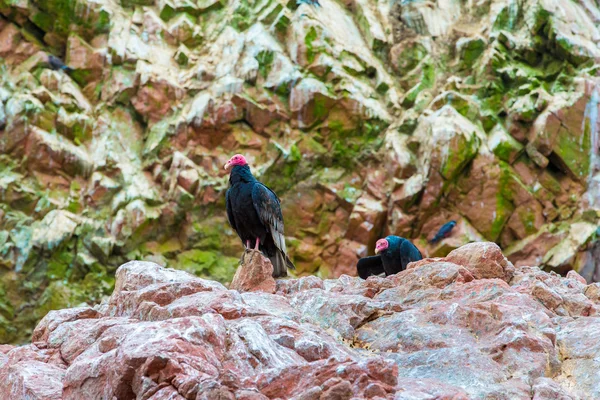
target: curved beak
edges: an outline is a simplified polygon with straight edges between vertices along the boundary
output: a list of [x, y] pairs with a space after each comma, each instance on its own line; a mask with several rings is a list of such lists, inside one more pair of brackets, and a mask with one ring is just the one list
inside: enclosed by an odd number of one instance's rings
[[226, 170], [229, 170], [231, 167], [231, 161], [229, 161], [224, 165], [224, 169]]

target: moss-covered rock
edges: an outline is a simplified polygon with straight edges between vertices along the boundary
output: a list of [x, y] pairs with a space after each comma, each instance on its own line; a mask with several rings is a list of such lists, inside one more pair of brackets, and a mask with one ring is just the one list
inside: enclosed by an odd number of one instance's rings
[[453, 180], [473, 158], [477, 154], [483, 135], [481, 129], [461, 115], [453, 107], [446, 105], [421, 123], [415, 133], [416, 138], [421, 140], [419, 151], [421, 156], [431, 158], [431, 166], [437, 170], [445, 180]]
[[501, 160], [512, 164], [524, 150], [524, 146], [517, 141], [511, 136], [508, 133], [502, 125], [496, 125], [489, 135], [487, 144], [491, 151]]
[[462, 38], [457, 41], [456, 48], [461, 60], [465, 67], [470, 67], [474, 65], [477, 60], [481, 55], [485, 49], [486, 45], [485, 40], [481, 37], [470, 37], [466, 38]]

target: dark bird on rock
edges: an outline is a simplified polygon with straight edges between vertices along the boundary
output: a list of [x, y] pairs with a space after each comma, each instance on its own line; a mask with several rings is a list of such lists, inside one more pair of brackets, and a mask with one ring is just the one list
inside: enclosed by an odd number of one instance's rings
[[50, 67], [54, 70], [62, 70], [68, 73], [73, 71], [72, 70], [72, 69], [64, 64], [64, 62], [59, 58], [53, 55], [48, 55], [48, 61], [47, 61]]
[[361, 278], [365, 279], [369, 276], [383, 273], [387, 276], [403, 271], [410, 262], [421, 260], [422, 256], [417, 247], [408, 240], [401, 237], [391, 235], [377, 241], [375, 251], [376, 255], [362, 258], [358, 261], [357, 268], [358, 273]]
[[456, 225], [456, 221], [452, 220], [443, 225], [438, 231], [434, 237], [430, 242], [431, 244], [435, 244], [447, 237], [450, 236], [451, 232]]
[[236, 154], [225, 165], [225, 169], [230, 171], [230, 187], [226, 193], [226, 203], [228, 219], [230, 224], [245, 245], [248, 250], [253, 246], [255, 250], [259, 250], [270, 259], [274, 269], [272, 277], [282, 277], [287, 276], [287, 268], [296, 269], [286, 253], [286, 247], [284, 235], [284, 225], [280, 202], [275, 193], [253, 176], [244, 155]]

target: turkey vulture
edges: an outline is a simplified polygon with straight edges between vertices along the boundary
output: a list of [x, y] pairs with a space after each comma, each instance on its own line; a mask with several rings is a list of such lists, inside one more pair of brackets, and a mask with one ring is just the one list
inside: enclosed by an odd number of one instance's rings
[[359, 276], [364, 279], [371, 275], [378, 275], [385, 272], [385, 276], [395, 274], [406, 269], [407, 264], [413, 261], [421, 260], [422, 256], [419, 250], [408, 240], [401, 237], [391, 235], [377, 241], [375, 251], [377, 255], [368, 257], [361, 258], [358, 262], [357, 269]]
[[287, 277], [287, 268], [296, 269], [286, 253], [283, 218], [279, 199], [274, 192], [255, 178], [252, 174], [244, 156], [236, 153], [225, 165], [225, 169], [231, 172], [229, 180], [230, 186], [226, 193], [226, 204], [228, 219], [230, 224], [248, 249], [254, 244], [254, 249], [259, 250], [269, 258], [273, 266], [273, 277]]
[[53, 55], [48, 55], [48, 63], [50, 67], [54, 70], [63, 70], [68, 73], [72, 71], [72, 69], [64, 64], [64, 63], [60, 58], [56, 57]]
[[441, 240], [449, 236], [452, 230], [455, 226], [456, 225], [456, 221], [452, 220], [443, 225], [439, 230], [434, 237], [430, 242], [432, 244], [438, 243]]

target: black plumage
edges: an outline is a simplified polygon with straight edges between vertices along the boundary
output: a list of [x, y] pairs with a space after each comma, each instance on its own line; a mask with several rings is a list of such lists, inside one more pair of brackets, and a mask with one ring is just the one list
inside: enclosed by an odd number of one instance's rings
[[274, 269], [272, 277], [282, 277], [287, 276], [287, 268], [296, 269], [286, 253], [283, 217], [279, 200], [275, 193], [253, 176], [248, 165], [234, 165], [231, 170], [229, 182], [230, 186], [226, 193], [226, 205], [229, 222], [247, 248], [253, 248], [258, 238], [259, 244], [258, 249], [270, 259]]
[[456, 225], [456, 221], [452, 220], [443, 225], [438, 231], [434, 237], [430, 242], [432, 244], [438, 243], [441, 240], [449, 236], [451, 232]]
[[54, 56], [55, 55], [48, 55], [48, 63], [50, 67], [54, 70], [62, 70], [66, 72], [71, 72], [72, 70], [71, 68], [65, 65], [63, 61], [59, 58]]
[[358, 273], [361, 278], [365, 279], [369, 276], [383, 273], [387, 276], [403, 271], [410, 262], [421, 260], [422, 256], [417, 247], [408, 240], [401, 237], [391, 235], [383, 239], [379, 240], [377, 248], [380, 248], [380, 244], [383, 240], [387, 242], [387, 247], [379, 251], [378, 255], [362, 258], [358, 261], [357, 268]]

